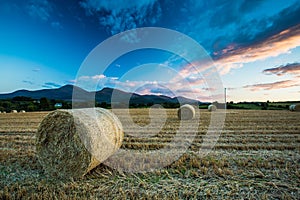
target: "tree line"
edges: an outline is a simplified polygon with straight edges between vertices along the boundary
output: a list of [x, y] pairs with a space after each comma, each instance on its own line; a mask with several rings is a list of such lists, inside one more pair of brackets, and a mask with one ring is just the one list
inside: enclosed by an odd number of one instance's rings
[[44, 97], [39, 99], [33, 99], [29, 97], [19, 96], [18, 96], [11, 99], [0, 100], [0, 111], [3, 112], [11, 112], [12, 110], [16, 110], [21, 111], [19, 110], [24, 110], [28, 112], [37, 111], [49, 111], [54, 110], [56, 109], [55, 105], [58, 103], [63, 106], [60, 107], [64, 109], [68, 109], [72, 108], [72, 106], [71, 102], [69, 102], [61, 100], [56, 100], [52, 99], [50, 100]]
[[[53, 99], [48, 99], [44, 97], [39, 99], [33, 99], [29, 97], [19, 96], [18, 96], [11, 99], [0, 100], [0, 111], [3, 112], [10, 112], [13, 110], [18, 110], [16, 111], [25, 110], [26, 112], [41, 111], [49, 111], [54, 110], [58, 108], [65, 109], [71, 109], [72, 107], [72, 102], [70, 101], [57, 100]], [[75, 102], [75, 107], [78, 108], [83, 107], [81, 108], [92, 107], [100, 107], [108, 109], [109, 109], [113, 106], [109, 103], [105, 102]], [[148, 108], [154, 105], [154, 103], [130, 103], [128, 108]], [[160, 104], [165, 108], [179, 108], [181, 104], [177, 103], [173, 103], [168, 102]], [[119, 103], [121, 104], [114, 104], [113, 107], [116, 108], [127, 108], [128, 106], [129, 105], [125, 104]], [[60, 104], [59, 108], [55, 105]]]
[[[25, 110], [26, 112], [39, 111], [49, 111], [54, 110], [58, 108], [65, 109], [72, 109], [72, 101], [57, 100], [53, 99], [48, 99], [44, 97], [39, 99], [33, 99], [29, 97], [18, 96], [11, 99], [0, 100], [0, 112], [10, 112], [13, 110]], [[226, 109], [247, 109], [278, 110], [284, 110], [288, 109], [288, 105], [275, 105], [268, 101], [266, 102], [241, 102], [235, 103], [231, 102], [227, 102]], [[96, 107], [100, 107], [110, 109], [112, 106], [110, 103], [104, 102], [75, 102], [77, 108]], [[128, 104], [121, 103], [117, 104], [113, 104], [114, 108], [148, 108], [154, 105], [154, 103], [132, 103]], [[160, 105], [165, 108], [180, 108], [180, 103], [165, 102]], [[199, 106], [200, 109], [206, 109], [210, 103], [201, 103]], [[212, 103], [218, 107], [216, 108], [224, 108], [224, 104], [216, 102]]]

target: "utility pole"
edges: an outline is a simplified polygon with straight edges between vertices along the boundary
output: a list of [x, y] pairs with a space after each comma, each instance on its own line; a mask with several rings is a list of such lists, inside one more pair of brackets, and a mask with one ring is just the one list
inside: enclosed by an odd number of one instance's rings
[[225, 107], [224, 105], [226, 111], [227, 108], [227, 104], [226, 95], [226, 88], [224, 88], [224, 92], [225, 100]]

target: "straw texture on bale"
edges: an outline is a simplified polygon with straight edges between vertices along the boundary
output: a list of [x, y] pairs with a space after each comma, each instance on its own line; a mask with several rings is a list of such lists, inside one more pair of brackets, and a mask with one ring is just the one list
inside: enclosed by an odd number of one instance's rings
[[214, 105], [209, 105], [208, 107], [208, 111], [213, 112], [211, 111], [216, 111], [217, 109], [218, 108]]
[[194, 118], [195, 116], [195, 109], [192, 105], [186, 104], [182, 106], [178, 109], [178, 110], [177, 114], [179, 119], [182, 120], [190, 120]]
[[38, 158], [46, 174], [58, 178], [80, 178], [82, 177], [114, 153], [121, 145], [124, 136], [122, 126], [119, 120], [114, 114], [107, 110], [99, 108], [89, 108], [87, 109], [61, 110], [57, 110], [50, 113], [45, 117], [38, 128], [37, 135], [36, 147]]
[[289, 110], [291, 111], [295, 111], [300, 112], [300, 104], [293, 104], [289, 106]]

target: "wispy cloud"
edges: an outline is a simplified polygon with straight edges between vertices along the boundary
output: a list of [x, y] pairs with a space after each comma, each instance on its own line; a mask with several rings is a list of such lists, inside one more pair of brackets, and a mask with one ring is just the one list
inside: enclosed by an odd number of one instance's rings
[[42, 87], [47, 88], [57, 88], [61, 87], [61, 85], [56, 83], [51, 82], [47, 82], [43, 84]]
[[[271, 57], [275, 57], [281, 54], [289, 53], [293, 49], [300, 46], [300, 24], [289, 29], [285, 30], [266, 39], [246, 47], [230, 46], [226, 49], [223, 49], [221, 53], [215, 56], [214, 64], [213, 62], [198, 61], [184, 65], [178, 73], [188, 81], [191, 77], [198, 77], [198, 83], [195, 79], [195, 85], [201, 85], [203, 80], [203, 79], [211, 77], [215, 73], [213, 69], [216, 67], [217, 71], [222, 75], [227, 74], [232, 68], [241, 68], [246, 63], [248, 63], [266, 59]], [[249, 85], [242, 87], [251, 91], [266, 90], [272, 90], [284, 88], [289, 88], [297, 86], [300, 86], [300, 82], [296, 79], [300, 77], [300, 63], [293, 63], [278, 67], [264, 70], [264, 74], [274, 74], [278, 75], [287, 74], [298, 75], [292, 80], [287, 80], [270, 83], [265, 83]], [[204, 77], [202, 80], [200, 74]], [[193, 85], [192, 80], [191, 83]]]
[[299, 77], [300, 73], [300, 63], [296, 62], [297, 63], [292, 63], [284, 65], [282, 65], [278, 67], [266, 69], [262, 72], [267, 75], [271, 75], [276, 74], [274, 75], [280, 76], [285, 74], [298, 75]]
[[31, 70], [34, 72], [38, 72], [42, 69], [39, 68], [35, 68]]
[[300, 46], [300, 24], [289, 29], [283, 31], [270, 37], [265, 40], [246, 47], [238, 47], [230, 46], [224, 49], [223, 49], [221, 53], [215, 53], [215, 62], [221, 74], [226, 74], [232, 69], [242, 67], [246, 63], [254, 62], [259, 60], [263, 60], [271, 57], [275, 57], [281, 54], [288, 53], [293, 49]]
[[56, 22], [51, 22], [51, 26], [55, 29], [59, 30], [63, 29], [63, 27], [60, 22], [54, 21]]
[[34, 85], [34, 82], [27, 80], [23, 80], [22, 82], [30, 85]]
[[74, 84], [78, 81], [76, 80], [68, 80], [64, 82], [67, 84]]
[[48, 2], [50, 1], [44, 0], [31, 0], [27, 6], [26, 9], [27, 7], [28, 14], [32, 17], [37, 18], [43, 21], [48, 21], [51, 15], [51, 13], [53, 9], [52, 4]]
[[[258, 43], [265, 40], [273, 35], [296, 25], [300, 23], [300, 6], [299, 2], [293, 1], [286, 1], [284, 5], [279, 2], [261, 1], [235, 1], [233, 2], [214, 0], [203, 2], [204, 1], [186, 0], [180, 10], [176, 10], [177, 6], [170, 4], [170, 8], [174, 10], [179, 17], [185, 20], [179, 20], [179, 25], [176, 26], [176, 30], [183, 32], [191, 36], [203, 45], [206, 50], [214, 57], [214, 53], [222, 53], [222, 50], [234, 45], [235, 48], [251, 46], [255, 43]], [[267, 8], [272, 7], [272, 9]]]
[[[143, 95], [149, 94], [162, 95], [166, 95], [172, 97], [177, 96], [181, 96], [194, 99], [205, 100], [212, 100], [211, 93], [216, 92], [211, 88], [206, 88], [205, 81], [198, 79], [192, 80], [194, 79], [190, 78], [191, 80], [183, 78], [178, 80], [178, 76], [172, 80], [164, 82], [162, 81], [143, 81], [125, 80], [121, 80], [115, 77], [107, 77], [101, 73], [100, 75], [88, 76], [83, 76], [79, 77], [76, 83], [79, 86], [91, 91], [105, 87], [109, 87], [118, 89], [129, 92], [134, 92]], [[97, 88], [94, 86], [97, 85]]]
[[198, 41], [210, 53], [211, 57], [215, 60], [216, 66], [221, 74], [227, 74], [232, 69], [242, 68], [244, 64], [253, 62], [271, 57], [275, 57], [281, 54], [290, 52], [291, 50], [300, 45], [300, 25], [300, 4], [296, 2], [286, 2], [286, 6], [279, 6], [275, 3], [270, 12], [263, 12], [263, 9], [272, 4], [269, 2], [257, 2], [253, 3], [244, 1], [238, 1], [233, 4], [226, 1], [221, 1], [197, 2], [193, 0], [187, 0], [184, 4], [186, 9], [181, 9], [180, 13], [187, 19], [181, 23], [177, 30], [184, 32]]
[[134, 1], [128, 0], [122, 1], [100, 0], [85, 0], [80, 2], [80, 4], [86, 11], [87, 15], [94, 15], [98, 17], [100, 25], [105, 27], [110, 34], [113, 35], [121, 32], [127, 30], [133, 29], [146, 24], [148, 25], [153, 24], [157, 22], [161, 15], [161, 10], [159, 2], [156, 0], [144, 0]]
[[100, 75], [88, 76], [82, 76], [77, 79], [76, 82], [77, 85], [84, 88], [85, 89], [93, 91], [93, 90], [98, 89], [105, 87], [109, 87], [116, 88], [126, 91], [130, 92], [135, 90], [136, 89], [138, 85], [146, 84], [150, 84], [153, 82], [141, 81], [128, 81], [130, 80], [121, 81], [116, 77], [108, 77], [102, 74], [98, 74]]
[[[58, 13], [57, 6], [56, 4], [55, 6], [55, 2], [47, 0], [29, 0], [22, 2], [28, 4], [25, 6], [26, 12], [27, 10], [28, 15], [35, 19], [37, 19], [43, 22], [49, 23], [49, 24], [53, 29], [62, 30], [63, 28], [61, 22], [57, 21], [56, 17], [57, 18], [60, 14]], [[53, 19], [56, 19], [56, 20], [53, 21]]]
[[298, 86], [300, 86], [300, 85], [299, 81], [291, 80], [286, 80], [282, 81], [279, 81], [271, 83], [268, 83], [256, 84], [244, 86], [245, 89], [250, 89], [251, 91], [266, 90], [273, 90], [277, 89], [288, 88]]
[[[225, 49], [221, 55], [216, 56], [216, 60], [213, 63], [208, 60], [201, 61], [187, 64], [180, 69], [178, 75], [168, 82], [164, 83], [141, 81], [122, 81], [101, 75], [81, 77], [81, 80], [91, 80], [98, 81], [99, 85], [114, 86], [117, 88], [127, 91], [132, 91], [141, 85], [138, 92], [141, 94], [160, 94], [171, 95], [170, 91], [175, 94], [191, 98], [192, 97], [196, 96], [197, 99], [212, 99], [211, 95], [215, 92], [213, 87], [210, 87], [209, 91], [207, 91], [206, 79], [215, 79], [214, 75], [218, 72], [222, 74], [226, 74], [233, 68], [242, 67], [244, 63], [254, 62], [258, 60], [262, 60], [270, 57], [274, 57], [284, 53], [288, 53], [292, 49], [300, 45], [300, 24], [277, 34], [262, 41], [246, 47], [237, 47], [233, 46], [226, 50]], [[300, 84], [297, 80], [287, 80], [270, 83], [266, 83], [249, 85], [242, 87], [251, 91], [266, 90], [272, 90], [299, 86]], [[291, 65], [281, 66], [281, 69], [276, 69], [276, 71], [284, 71], [281, 73], [290, 73], [298, 69], [298, 65], [293, 64]], [[178, 57], [174, 56], [161, 65], [171, 66], [173, 62], [178, 62]], [[274, 72], [275, 69], [271, 70], [267, 70], [267, 72]], [[221, 85], [215, 84], [215, 87], [221, 87]], [[215, 65], [218, 71], [214, 70]]]

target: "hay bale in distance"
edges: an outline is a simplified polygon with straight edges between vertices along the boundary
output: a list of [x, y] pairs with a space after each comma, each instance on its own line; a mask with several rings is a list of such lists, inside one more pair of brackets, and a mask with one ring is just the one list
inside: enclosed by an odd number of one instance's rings
[[291, 111], [295, 111], [294, 110], [295, 105], [293, 104], [289, 106], [289, 110]]
[[11, 110], [11, 113], [18, 113], [18, 111], [16, 110]]
[[289, 106], [289, 110], [291, 111], [295, 111], [300, 112], [300, 104], [293, 104]]
[[20, 110], [20, 113], [26, 113], [26, 111], [24, 110]]
[[194, 118], [195, 116], [195, 109], [192, 105], [186, 104], [184, 105], [183, 105], [178, 109], [177, 114], [179, 119], [182, 120], [190, 120]]
[[80, 178], [82, 177], [114, 153], [121, 145], [124, 136], [121, 123], [115, 115], [109, 111], [101, 108], [89, 108], [85, 109], [63, 110], [57, 110], [50, 113], [44, 118], [39, 127], [37, 133], [36, 149], [39, 160], [45, 171], [45, 173], [53, 177], [62, 178]]
[[208, 111], [213, 112], [211, 111], [216, 111], [217, 109], [218, 108], [214, 105], [212, 104], [208, 106]]

